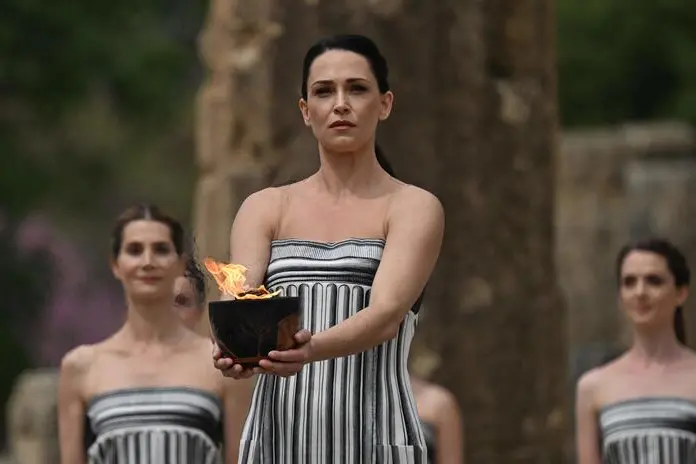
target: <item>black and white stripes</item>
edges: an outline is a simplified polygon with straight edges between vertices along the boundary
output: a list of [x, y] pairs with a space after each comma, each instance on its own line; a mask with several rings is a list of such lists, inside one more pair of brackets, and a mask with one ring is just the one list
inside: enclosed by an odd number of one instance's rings
[[220, 400], [212, 394], [198, 389], [161, 387], [157, 388], [138, 388], [118, 390], [93, 397], [87, 406], [86, 445], [89, 464], [182, 464], [189, 463], [222, 464], [221, 451], [222, 432], [221, 419], [222, 410]]
[[627, 400], [608, 405], [601, 409], [599, 419], [603, 442], [603, 463], [609, 464], [696, 464], [696, 402], [681, 398], [653, 397]]
[[[427, 463], [426, 450], [407, 371], [407, 359], [417, 320], [416, 312], [409, 312], [395, 339], [360, 354], [306, 365], [298, 375], [286, 379], [273, 376], [260, 376], [242, 438], [241, 463], [276, 464], [386, 464]], [[268, 288], [279, 289], [286, 295], [300, 296], [303, 310], [302, 325], [314, 332], [320, 332], [350, 317], [368, 305], [372, 283], [385, 242], [377, 239], [351, 239], [333, 243], [325, 243], [300, 240], [279, 240], [273, 242], [266, 282]]]

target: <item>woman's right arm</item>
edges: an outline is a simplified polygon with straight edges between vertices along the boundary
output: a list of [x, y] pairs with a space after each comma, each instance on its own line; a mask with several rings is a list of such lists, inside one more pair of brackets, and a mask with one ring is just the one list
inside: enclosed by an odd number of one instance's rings
[[597, 379], [597, 371], [593, 370], [582, 375], [577, 384], [576, 395], [576, 451], [578, 460], [578, 464], [601, 464], [601, 459], [595, 395]]
[[92, 347], [80, 346], [67, 353], [62, 360], [60, 370], [58, 392], [58, 410], [60, 459], [62, 464], [85, 464], [86, 454], [84, 447], [84, 437], [85, 405], [82, 385], [92, 357]]

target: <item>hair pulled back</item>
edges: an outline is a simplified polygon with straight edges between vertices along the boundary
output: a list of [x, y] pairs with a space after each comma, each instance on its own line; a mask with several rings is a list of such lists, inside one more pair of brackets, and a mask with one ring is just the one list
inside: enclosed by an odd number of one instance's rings
[[[656, 254], [664, 258], [670, 273], [673, 277], [676, 288], [688, 287], [690, 283], [691, 272], [684, 254], [674, 245], [666, 239], [658, 238], [649, 238], [624, 245], [618, 254], [616, 264], [616, 278], [620, 280], [622, 267], [627, 255], [634, 251], [642, 251]], [[685, 344], [687, 339], [683, 314], [683, 308], [678, 306], [675, 312], [673, 325], [676, 336], [680, 343]]]

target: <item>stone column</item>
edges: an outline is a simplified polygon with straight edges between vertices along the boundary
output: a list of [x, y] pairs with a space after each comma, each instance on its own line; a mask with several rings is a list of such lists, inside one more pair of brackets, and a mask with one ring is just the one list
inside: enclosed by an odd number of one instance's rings
[[[282, 27], [270, 17], [275, 2], [264, 0], [211, 0], [210, 7], [199, 41], [201, 58], [207, 72], [197, 98], [196, 117], [197, 142], [196, 153], [200, 173], [194, 200], [194, 223], [197, 254], [200, 259], [207, 257], [229, 261], [229, 233], [236, 211], [246, 196], [268, 184], [270, 174], [275, 166], [271, 90], [270, 78], [274, 40], [282, 33]], [[220, 293], [210, 280], [209, 299], [217, 299]], [[207, 333], [208, 320], [206, 314], [201, 320], [200, 332]]]
[[428, 313], [423, 328], [425, 333], [413, 365], [421, 363], [432, 369], [434, 378], [454, 391], [462, 404], [466, 426], [467, 461], [486, 464], [511, 463], [557, 464], [564, 461], [565, 428], [569, 421], [566, 345], [566, 311], [558, 288], [554, 258], [554, 186], [557, 131], [554, 18], [553, 2], [549, 0], [486, 1], [437, 1], [437, 27], [433, 26], [431, 102], [436, 121], [431, 142], [439, 169], [437, 189], [447, 210], [447, 227], [444, 247], [436, 275], [429, 287]]

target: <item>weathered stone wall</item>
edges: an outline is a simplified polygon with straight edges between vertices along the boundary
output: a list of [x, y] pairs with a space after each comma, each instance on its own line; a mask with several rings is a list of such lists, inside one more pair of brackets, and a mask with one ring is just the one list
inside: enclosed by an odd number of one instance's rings
[[[696, 249], [693, 231], [696, 226], [696, 205], [693, 200], [696, 187], [696, 135], [690, 126], [676, 122], [658, 122], [647, 124], [629, 124], [621, 127], [569, 131], [563, 136], [557, 173], [556, 228], [556, 255], [559, 274], [569, 312], [568, 322], [570, 362], [574, 380], [586, 369], [625, 347], [630, 338], [624, 319], [617, 306], [615, 256], [622, 245], [628, 240], [655, 234], [668, 237], [685, 249], [691, 262], [696, 263]], [[693, 315], [696, 301], [691, 301], [685, 311], [690, 332], [696, 334], [696, 321]]]

